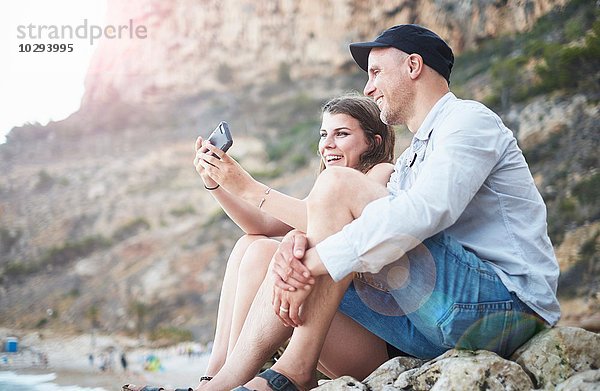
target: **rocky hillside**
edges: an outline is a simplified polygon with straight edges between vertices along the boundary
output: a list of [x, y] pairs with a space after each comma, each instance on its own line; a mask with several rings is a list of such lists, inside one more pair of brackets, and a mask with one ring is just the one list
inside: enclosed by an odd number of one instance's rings
[[271, 83], [284, 79], [300, 80], [321, 75], [332, 76], [354, 66], [347, 49], [348, 42], [365, 40], [393, 24], [411, 22], [423, 22], [449, 40], [454, 49], [460, 52], [492, 37], [529, 29], [539, 17], [564, 4], [565, 0], [520, 1], [516, 0], [500, 1], [477, 0], [472, 2], [399, 0], [380, 2], [367, 2], [360, 0], [334, 0], [330, 1], [306, 0], [239, 1], [235, 0], [209, 1], [180, 0], [169, 2], [142, 0], [127, 2], [108, 0], [109, 24], [126, 24], [132, 17], [136, 24], [147, 26], [148, 38], [135, 40], [107, 40], [99, 47], [87, 78], [84, 105], [119, 98], [128, 102], [151, 102], [184, 99], [208, 92], [217, 93], [242, 86]]
[[[0, 152], [0, 323], [7, 327], [94, 328], [173, 339], [194, 337], [207, 340], [212, 336], [221, 280], [229, 250], [241, 233], [203, 189], [191, 164], [193, 142], [197, 134], [207, 134], [221, 118], [230, 121], [235, 139], [231, 152], [253, 175], [272, 186], [300, 197], [307, 193], [316, 173], [315, 154], [320, 103], [347, 89], [362, 89], [365, 78], [351, 62], [347, 49], [348, 42], [370, 38], [393, 23], [415, 22], [427, 25], [449, 40], [458, 55], [451, 88], [461, 97], [481, 99], [498, 111], [517, 135], [549, 207], [549, 229], [564, 271], [560, 287], [568, 324], [597, 324], [592, 316], [599, 308], [598, 250], [600, 198], [598, 178], [599, 48], [598, 6], [588, 1], [396, 1], [369, 7], [364, 1], [288, 1], [252, 2], [179, 0], [168, 3], [148, 0], [126, 2], [109, 1], [109, 23], [118, 24], [131, 18], [148, 28], [148, 39], [106, 41], [100, 44], [89, 71], [81, 109], [66, 120], [44, 126], [34, 124], [13, 129]], [[407, 133], [399, 128], [399, 149]]]

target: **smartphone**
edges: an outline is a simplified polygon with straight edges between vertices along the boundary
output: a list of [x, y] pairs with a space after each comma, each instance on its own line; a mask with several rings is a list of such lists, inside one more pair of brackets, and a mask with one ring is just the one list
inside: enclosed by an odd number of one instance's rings
[[222, 120], [208, 138], [208, 141], [213, 145], [225, 152], [232, 146], [233, 140], [229, 128], [228, 124]]

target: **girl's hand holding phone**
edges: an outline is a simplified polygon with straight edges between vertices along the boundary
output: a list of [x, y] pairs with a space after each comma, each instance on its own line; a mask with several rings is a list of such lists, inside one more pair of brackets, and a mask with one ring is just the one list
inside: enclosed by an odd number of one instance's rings
[[[259, 194], [262, 190], [263, 185], [253, 179], [251, 175], [242, 168], [237, 161], [215, 146], [211, 144], [207, 140], [202, 143], [202, 147], [198, 152], [199, 156], [198, 163], [209, 177], [229, 192], [239, 197], [244, 198], [256, 190]], [[206, 150], [206, 152], [201, 151]]]
[[215, 190], [219, 185], [215, 180], [211, 178], [204, 168], [204, 167], [200, 162], [202, 161], [201, 157], [208, 149], [202, 146], [204, 141], [202, 137], [198, 137], [195, 144], [195, 152], [196, 152], [193, 164], [196, 170], [201, 177], [204, 183], [205, 188], [209, 190]]

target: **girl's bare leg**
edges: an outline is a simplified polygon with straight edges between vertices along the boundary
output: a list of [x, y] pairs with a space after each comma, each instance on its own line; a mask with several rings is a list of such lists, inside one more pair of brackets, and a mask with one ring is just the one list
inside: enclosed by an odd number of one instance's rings
[[208, 376], [212, 376], [218, 372], [225, 362], [227, 354], [234, 310], [234, 304], [236, 296], [239, 270], [241, 261], [248, 248], [252, 243], [266, 237], [258, 235], [243, 235], [236, 243], [230, 254], [227, 264], [222, 286], [219, 304], [215, 336], [212, 350], [205, 373]]

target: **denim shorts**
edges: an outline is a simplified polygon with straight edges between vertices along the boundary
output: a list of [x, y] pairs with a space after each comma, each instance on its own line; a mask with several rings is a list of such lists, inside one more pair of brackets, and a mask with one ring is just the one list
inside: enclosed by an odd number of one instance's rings
[[543, 327], [544, 323], [536, 314], [513, 293], [508, 291], [486, 260], [482, 260], [443, 232], [428, 239], [400, 259], [384, 268], [377, 274], [358, 274], [346, 292], [339, 309], [371, 332], [406, 354], [424, 359], [433, 358], [452, 348], [477, 350], [482, 349], [493, 351], [504, 357], [508, 356]]

